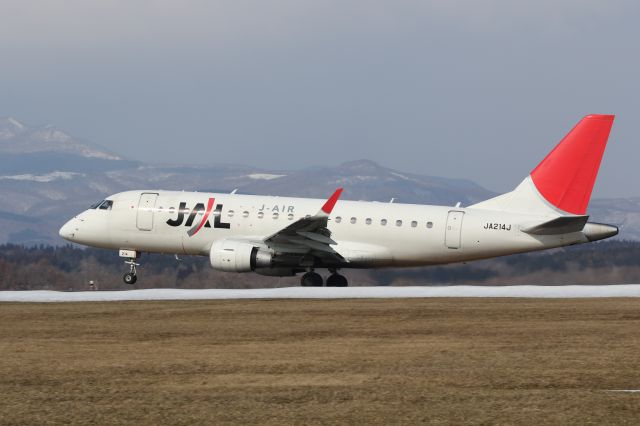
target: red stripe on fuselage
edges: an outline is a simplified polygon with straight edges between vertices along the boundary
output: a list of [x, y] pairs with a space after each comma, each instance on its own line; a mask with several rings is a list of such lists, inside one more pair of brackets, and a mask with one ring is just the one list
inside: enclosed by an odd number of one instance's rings
[[204, 225], [207, 221], [210, 215], [211, 211], [213, 207], [215, 198], [209, 198], [206, 211], [201, 222], [199, 224], [197, 228], [191, 235], [192, 236], [193, 236], [198, 233], [198, 232]]

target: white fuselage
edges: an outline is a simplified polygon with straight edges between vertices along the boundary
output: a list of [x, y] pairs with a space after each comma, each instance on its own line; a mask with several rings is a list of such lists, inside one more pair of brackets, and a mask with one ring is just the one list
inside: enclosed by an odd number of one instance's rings
[[346, 286], [348, 281], [336, 271], [340, 268], [356, 268], [444, 264], [584, 243], [614, 236], [618, 233], [618, 227], [587, 222], [587, 207], [614, 118], [610, 115], [593, 114], [584, 117], [514, 190], [466, 208], [339, 200], [344, 188], [339, 188], [326, 200], [229, 194], [165, 191], [129, 191], [112, 196], [68, 222], [60, 229], [60, 235], [68, 240], [97, 247], [120, 249], [120, 256], [129, 258], [130, 272], [122, 278], [127, 284], [136, 282], [136, 259], [141, 251], [210, 256], [211, 266], [221, 271], [240, 272], [252, 271], [267, 275], [292, 275], [306, 271], [301, 280], [303, 286], [320, 286], [324, 280], [313, 268], [328, 268], [331, 273], [326, 286]]
[[[329, 216], [327, 226], [336, 244], [332, 247], [346, 260], [336, 267], [375, 267], [432, 265], [464, 261], [583, 243], [593, 239], [585, 230], [557, 235], [534, 235], [520, 231], [550, 218], [545, 216], [470, 208], [340, 200]], [[108, 197], [113, 201], [110, 210], [88, 209], [71, 220], [61, 229], [60, 234], [71, 241], [96, 247], [135, 250], [139, 252], [150, 252], [195, 255], [208, 255], [214, 241], [225, 239], [244, 240], [260, 246], [264, 239], [303, 217], [314, 215], [324, 201], [319, 199], [169, 191], [128, 191]], [[188, 219], [196, 205], [206, 206], [211, 197], [216, 207], [205, 225], [191, 236], [187, 232], [201, 221], [204, 211], [195, 211], [190, 224]], [[181, 218], [179, 212], [181, 204], [185, 207]]]

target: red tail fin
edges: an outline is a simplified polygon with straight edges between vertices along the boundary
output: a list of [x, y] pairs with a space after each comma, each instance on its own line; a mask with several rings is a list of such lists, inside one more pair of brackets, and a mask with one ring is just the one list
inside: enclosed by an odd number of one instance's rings
[[566, 212], [578, 215], [585, 214], [614, 119], [614, 115], [588, 115], [583, 118], [562, 140], [531, 173], [531, 178], [539, 192], [545, 199], [556, 207]]

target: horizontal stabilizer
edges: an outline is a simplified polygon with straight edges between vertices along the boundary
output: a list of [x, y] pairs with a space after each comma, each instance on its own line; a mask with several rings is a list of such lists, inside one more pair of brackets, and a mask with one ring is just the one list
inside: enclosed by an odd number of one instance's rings
[[563, 234], [582, 231], [587, 223], [589, 216], [562, 216], [537, 225], [522, 229], [522, 232], [535, 235], [552, 235]]

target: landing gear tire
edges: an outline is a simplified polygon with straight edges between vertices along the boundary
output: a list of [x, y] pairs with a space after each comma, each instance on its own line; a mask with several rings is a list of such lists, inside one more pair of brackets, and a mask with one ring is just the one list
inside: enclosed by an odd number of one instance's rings
[[136, 257], [131, 257], [133, 258], [130, 258], [124, 262], [125, 264], [129, 265], [130, 269], [130, 271], [123, 276], [123, 280], [126, 284], [131, 285], [135, 284], [137, 280], [137, 266], [140, 266], [139, 265], [136, 261]]
[[322, 287], [323, 285], [323, 280], [321, 276], [317, 273], [313, 272], [306, 272], [301, 278], [301, 286], [310, 287], [308, 286], [315, 287]]
[[137, 275], [134, 273], [130, 273], [132, 272], [124, 274], [123, 279], [123, 280], [126, 284], [131, 285], [135, 284], [137, 280]]
[[346, 277], [342, 275], [335, 273], [334, 273], [327, 278], [326, 283], [327, 287], [347, 287], [348, 285], [348, 281]]

